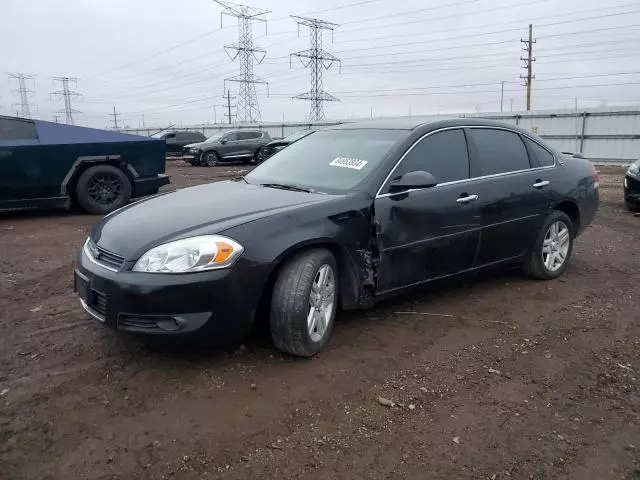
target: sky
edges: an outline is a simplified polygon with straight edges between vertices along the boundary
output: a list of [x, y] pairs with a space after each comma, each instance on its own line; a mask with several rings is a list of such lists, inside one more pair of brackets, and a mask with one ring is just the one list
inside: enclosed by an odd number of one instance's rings
[[[323, 48], [342, 60], [340, 69], [337, 64], [323, 71], [324, 89], [341, 101], [324, 103], [326, 120], [424, 114], [501, 111], [520, 111], [525, 108], [525, 88], [521, 85], [523, 45], [520, 40], [528, 35], [528, 23], [533, 24], [534, 48], [532, 110], [640, 105], [640, 3], [636, 0], [615, 0], [606, 3], [596, 0], [402, 0], [248, 0], [246, 5], [270, 11], [263, 16], [268, 21], [252, 23], [254, 44], [267, 50], [266, 58], [254, 67], [255, 76], [270, 83], [255, 85], [263, 121], [303, 121], [309, 116], [310, 102], [290, 98], [310, 90], [310, 72], [295, 57], [290, 65], [290, 53], [310, 48], [309, 28], [298, 27], [290, 15], [305, 15], [338, 24], [333, 31], [324, 31]], [[64, 101], [53, 93], [62, 87], [53, 77], [75, 77], [71, 90], [82, 94], [71, 98], [76, 124], [110, 129], [115, 106], [119, 127], [183, 126], [224, 121], [224, 79], [239, 74], [239, 64], [229, 57], [224, 46], [237, 42], [237, 19], [222, 15], [223, 8], [212, 0], [0, 0], [0, 114], [16, 115], [17, 81], [7, 73], [26, 73], [34, 76], [26, 81], [33, 118], [64, 121]], [[237, 84], [228, 83], [232, 96], [237, 94]]]

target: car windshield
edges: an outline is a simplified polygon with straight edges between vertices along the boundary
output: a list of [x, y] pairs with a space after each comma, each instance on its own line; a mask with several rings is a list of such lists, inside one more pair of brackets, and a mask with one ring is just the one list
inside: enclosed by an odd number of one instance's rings
[[216, 134], [207, 138], [204, 142], [205, 143], [215, 142], [219, 140], [223, 135], [224, 134]]
[[285, 137], [284, 140], [291, 142], [293, 142], [313, 132], [306, 130], [301, 130]]
[[245, 178], [249, 183], [293, 186], [326, 193], [343, 193], [352, 189], [366, 178], [380, 163], [393, 146], [407, 135], [406, 131], [376, 129], [321, 130], [303, 138], [277, 153], [252, 171]]

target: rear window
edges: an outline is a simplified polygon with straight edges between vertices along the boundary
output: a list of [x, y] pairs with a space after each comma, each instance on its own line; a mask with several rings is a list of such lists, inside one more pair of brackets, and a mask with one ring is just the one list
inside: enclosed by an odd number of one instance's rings
[[470, 139], [475, 149], [475, 158], [472, 164], [472, 177], [484, 176], [511, 172], [525, 170], [530, 168], [529, 158], [524, 144], [519, 134], [506, 130], [483, 128], [469, 128]]
[[532, 165], [539, 167], [551, 166], [555, 164], [554, 156], [550, 152], [540, 145], [532, 140], [528, 138], [523, 136], [523, 139], [529, 150], [530, 158], [531, 156]]
[[28, 120], [8, 118], [0, 118], [0, 141], [17, 140], [34, 140], [38, 139], [37, 131], [34, 122]]

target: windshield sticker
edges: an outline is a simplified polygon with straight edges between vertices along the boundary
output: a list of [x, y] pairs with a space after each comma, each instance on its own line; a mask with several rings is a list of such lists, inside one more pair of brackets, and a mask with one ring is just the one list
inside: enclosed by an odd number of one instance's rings
[[361, 170], [367, 165], [368, 161], [363, 160], [354, 158], [342, 157], [337, 157], [332, 161], [331, 161], [329, 165], [334, 166], [353, 169], [356, 170]]

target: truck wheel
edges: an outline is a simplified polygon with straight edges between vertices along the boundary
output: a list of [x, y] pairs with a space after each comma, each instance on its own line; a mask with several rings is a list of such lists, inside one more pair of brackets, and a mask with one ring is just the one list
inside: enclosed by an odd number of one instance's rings
[[573, 248], [574, 233], [572, 221], [563, 211], [553, 210], [543, 224], [535, 243], [524, 265], [524, 270], [527, 275], [540, 280], [547, 280], [556, 278], [563, 274], [568, 266]]
[[320, 351], [328, 341], [332, 331], [338, 303], [338, 283], [339, 279], [337, 263], [333, 255], [327, 249], [311, 249], [303, 252], [286, 261], [279, 273], [273, 289], [270, 316], [270, 328], [273, 341], [278, 349], [298, 356], [309, 357]]
[[106, 214], [123, 206], [129, 202], [132, 194], [132, 185], [129, 179], [123, 171], [114, 166], [105, 164], [93, 166], [84, 171], [79, 178], [76, 187], [76, 195], [78, 202], [85, 211], [94, 214]]
[[209, 152], [202, 153], [201, 162], [204, 166], [211, 167], [218, 165], [219, 159], [219, 157], [216, 152], [211, 151]]

